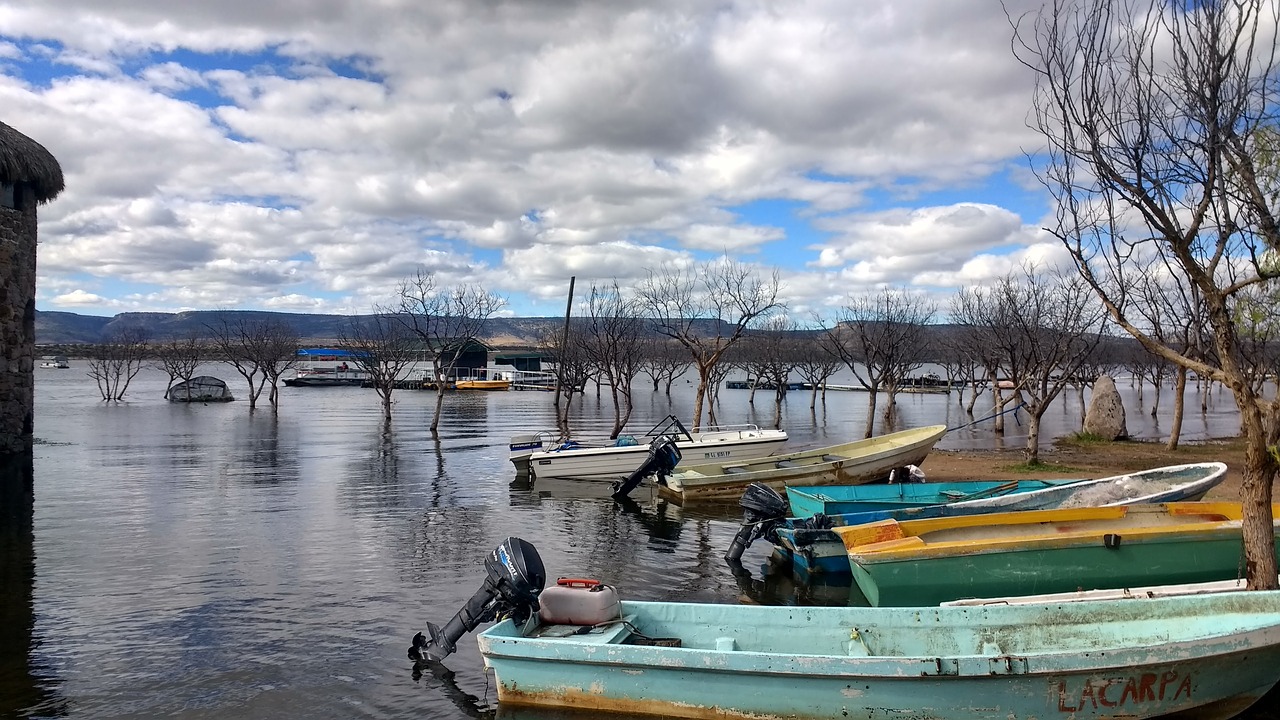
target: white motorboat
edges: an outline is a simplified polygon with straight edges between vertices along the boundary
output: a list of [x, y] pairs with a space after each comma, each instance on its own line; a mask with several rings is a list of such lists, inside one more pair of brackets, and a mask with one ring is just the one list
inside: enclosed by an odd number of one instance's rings
[[554, 431], [512, 436], [509, 447], [511, 460], [520, 475], [531, 475], [538, 479], [553, 478], [612, 481], [625, 479], [647, 460], [651, 441], [661, 436], [674, 437], [681, 454], [681, 465], [720, 463], [762, 457], [772, 454], [788, 439], [784, 430], [761, 428], [753, 424], [710, 427], [691, 432], [673, 415], [641, 435], [621, 435], [615, 439], [558, 439]]

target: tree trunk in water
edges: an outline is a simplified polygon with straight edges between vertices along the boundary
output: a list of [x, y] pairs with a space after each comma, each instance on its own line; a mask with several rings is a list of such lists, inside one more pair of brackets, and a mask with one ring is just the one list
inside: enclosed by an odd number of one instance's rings
[[1244, 475], [1241, 491], [1243, 514], [1242, 530], [1244, 549], [1245, 572], [1250, 590], [1277, 588], [1277, 565], [1274, 547], [1274, 531], [1272, 507], [1272, 483], [1276, 475], [1277, 463], [1268, 446], [1268, 437], [1262, 412], [1249, 393], [1245, 397], [1237, 395], [1247, 439]]
[[706, 368], [699, 367], [699, 381], [695, 397], [694, 414], [692, 422], [691, 430], [696, 431], [701, 428], [701, 420], [705, 394], [708, 382], [708, 373]]
[[434, 412], [431, 424], [429, 429], [433, 436], [438, 435], [438, 428], [442, 412], [445, 390], [445, 382], [440, 380], [437, 384], [437, 391]]
[[1174, 410], [1169, 439], [1166, 445], [1167, 449], [1171, 451], [1177, 450], [1179, 442], [1185, 404], [1185, 393], [1188, 372], [1186, 368], [1179, 366], [1176, 371], [1175, 377], [1174, 404]]
[[869, 398], [867, 420], [864, 437], [869, 438], [873, 436], [873, 428], [876, 415], [877, 399], [878, 394], [874, 385], [868, 391]]
[[392, 410], [392, 387], [386, 387], [382, 398], [383, 412], [383, 417], [385, 421], [389, 423], [392, 418], [391, 410]]

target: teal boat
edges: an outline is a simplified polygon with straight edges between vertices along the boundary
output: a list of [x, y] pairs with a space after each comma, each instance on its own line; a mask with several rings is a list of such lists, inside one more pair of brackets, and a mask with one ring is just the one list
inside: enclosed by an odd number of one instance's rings
[[1122, 475], [1060, 483], [1019, 492], [993, 493], [955, 502], [897, 509], [787, 519], [777, 524], [771, 536], [779, 553], [791, 561], [800, 576], [832, 575], [848, 575], [851, 571], [848, 554], [833, 528], [856, 525], [888, 519], [905, 520], [958, 516], [1020, 510], [1141, 504], [1199, 500], [1226, 477], [1227, 466], [1219, 462], [1204, 462], [1161, 467]]
[[[1186, 502], [1180, 503], [1026, 511], [902, 521], [890, 520], [833, 529], [845, 545], [855, 581], [872, 606], [934, 605], [958, 599], [1025, 595], [1232, 580], [1242, 576], [1241, 503]], [[1280, 524], [1279, 504], [1272, 511]]]
[[942, 718], [960, 720], [1148, 718], [1178, 713], [1197, 718], [1229, 718], [1248, 708], [1280, 679], [1280, 590], [1141, 599], [972, 607], [879, 608], [756, 606], [621, 601], [619, 618], [590, 627], [504, 620], [477, 636], [484, 664], [494, 672], [500, 709], [537, 706], [695, 718]]
[[817, 514], [831, 515], [901, 509], [948, 503], [1027, 492], [1077, 482], [1083, 478], [1068, 479], [1032, 479], [997, 481], [964, 481], [799, 487], [787, 486], [785, 490], [792, 516], [798, 518], [810, 517]]

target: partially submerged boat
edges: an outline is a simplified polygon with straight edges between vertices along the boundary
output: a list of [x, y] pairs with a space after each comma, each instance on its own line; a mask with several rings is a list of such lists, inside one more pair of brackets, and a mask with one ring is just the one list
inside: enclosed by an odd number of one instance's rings
[[563, 578], [545, 591], [546, 572], [532, 544], [510, 537], [487, 558], [485, 582], [443, 628], [427, 623], [427, 632], [416, 634], [408, 653], [416, 665], [439, 663], [456, 649], [457, 640], [483, 623], [504, 617], [476, 638], [485, 666], [493, 670], [502, 706], [541, 706], [693, 718], [946, 718], [954, 720], [1029, 720], [1047, 718], [1148, 718], [1179, 713], [1200, 718], [1229, 718], [1248, 708], [1280, 680], [1280, 591], [1199, 594], [1147, 599], [954, 607], [883, 608], [731, 605], [625, 601], [611, 587], [589, 580]]
[[1027, 492], [1078, 482], [1083, 478], [1059, 479], [975, 480], [943, 482], [895, 482], [888, 484], [841, 485], [813, 487], [786, 487], [785, 492], [792, 517], [803, 518], [818, 514], [831, 515], [901, 509], [952, 503]]
[[738, 499], [749, 484], [760, 484], [781, 489], [785, 486], [847, 485], [887, 480], [893, 471], [909, 465], [918, 465], [947, 431], [945, 424], [910, 429], [836, 445], [809, 449], [760, 459], [700, 465], [683, 464], [660, 486], [660, 494], [682, 503], [693, 501], [732, 501]]
[[[1011, 512], [902, 521], [888, 520], [833, 529], [845, 544], [855, 581], [871, 606], [933, 605], [967, 597], [1013, 596], [1141, 586], [1232, 580], [1242, 576], [1241, 504], [1220, 502], [1173, 503]], [[1280, 522], [1280, 506], [1272, 509]]]
[[846, 574], [852, 572], [845, 547], [832, 528], [866, 523], [889, 519], [907, 520], [1021, 510], [1099, 506], [1111, 506], [1199, 500], [1226, 477], [1227, 466], [1220, 462], [1204, 462], [1160, 467], [1121, 475], [1054, 484], [1021, 492], [998, 493], [947, 503], [891, 510], [879, 510], [788, 519], [777, 524], [770, 538], [784, 555], [789, 557], [800, 574]]
[[787, 432], [777, 429], [763, 429], [753, 424], [708, 427], [697, 431], [689, 431], [674, 415], [670, 415], [640, 435], [623, 434], [617, 438], [553, 439], [556, 433], [544, 432], [513, 436], [509, 443], [510, 460], [516, 467], [518, 475], [531, 475], [535, 478], [551, 478], [614, 481], [625, 479], [645, 462], [652, 442], [660, 437], [674, 437], [684, 465], [712, 460], [740, 461], [770, 455], [787, 440]]

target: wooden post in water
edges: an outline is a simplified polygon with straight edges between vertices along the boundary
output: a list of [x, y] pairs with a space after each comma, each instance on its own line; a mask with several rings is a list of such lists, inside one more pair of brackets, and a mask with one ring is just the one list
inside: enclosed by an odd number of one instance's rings
[[561, 409], [560, 402], [564, 369], [564, 360], [567, 350], [572, 302], [576, 276], [571, 276], [560, 348], [560, 356], [557, 360], [557, 369], [554, 402], [557, 418], [557, 428], [562, 436], [567, 436], [568, 430], [567, 416], [568, 412], [568, 406], [567, 401], [563, 413]]

